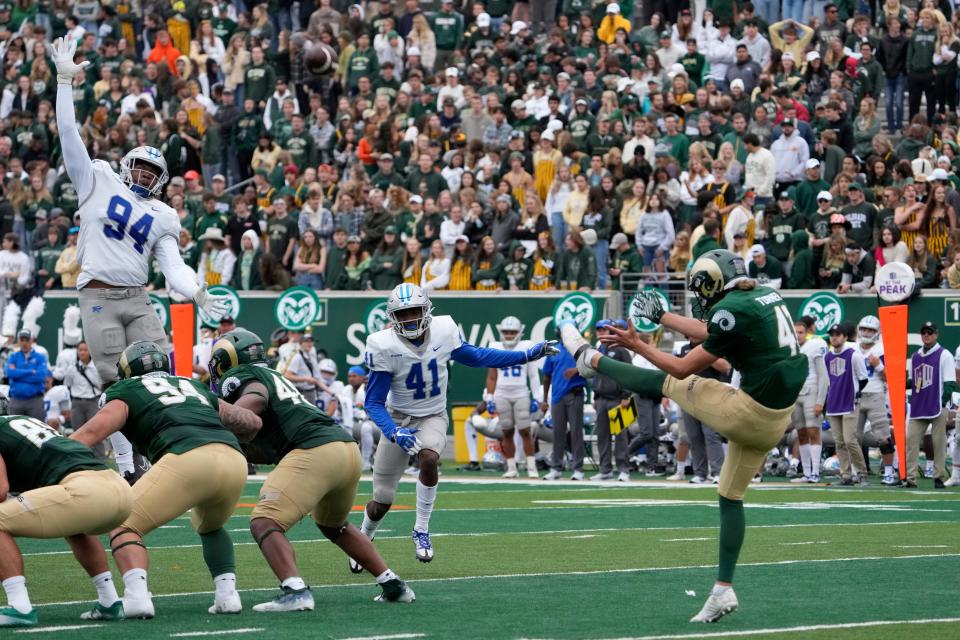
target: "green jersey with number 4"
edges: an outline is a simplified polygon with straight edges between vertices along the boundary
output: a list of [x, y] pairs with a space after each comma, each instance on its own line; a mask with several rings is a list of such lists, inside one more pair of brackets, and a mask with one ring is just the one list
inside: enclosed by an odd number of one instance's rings
[[0, 420], [0, 452], [6, 467], [10, 490], [18, 493], [59, 483], [67, 474], [83, 470], [104, 470], [109, 468], [98, 460], [90, 449], [78, 442], [62, 437], [58, 432], [36, 419], [24, 416], [2, 416]]
[[741, 389], [761, 405], [773, 409], [784, 409], [794, 404], [807, 377], [807, 359], [800, 351], [793, 320], [785, 303], [777, 291], [767, 287], [758, 286], [751, 290], [733, 290], [711, 307], [708, 317], [708, 336], [702, 347], [710, 353], [727, 360], [741, 375]]
[[166, 453], [180, 454], [211, 443], [222, 443], [241, 451], [237, 438], [219, 421], [218, 398], [203, 384], [188, 378], [153, 373], [120, 381], [111, 386], [105, 393], [105, 401], [121, 400], [128, 406], [129, 416], [122, 432], [141, 453], [154, 464]]
[[253, 461], [266, 464], [277, 463], [285, 454], [294, 449], [308, 449], [334, 442], [353, 442], [353, 438], [320, 409], [305, 399], [291, 382], [278, 372], [265, 366], [253, 364], [244, 364], [228, 370], [220, 387], [222, 397], [229, 402], [235, 402], [240, 396], [245, 386], [253, 382], [260, 382], [266, 387], [268, 394], [266, 411], [260, 415], [264, 424], [257, 436], [245, 447], [248, 457]]

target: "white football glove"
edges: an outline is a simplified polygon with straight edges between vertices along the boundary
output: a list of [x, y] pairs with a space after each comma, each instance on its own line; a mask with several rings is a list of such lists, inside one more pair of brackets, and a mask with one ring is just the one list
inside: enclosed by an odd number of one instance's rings
[[57, 70], [57, 80], [58, 84], [67, 84], [72, 85], [75, 76], [83, 72], [90, 63], [89, 61], [84, 61], [79, 64], [73, 62], [77, 47], [77, 43], [74, 39], [65, 40], [62, 38], [57, 38], [52, 45], [46, 44], [48, 53], [53, 60]]
[[228, 304], [226, 296], [213, 295], [208, 292], [205, 284], [197, 292], [194, 297], [194, 302], [203, 309], [206, 314], [215, 320], [218, 320], [226, 314], [229, 310]]

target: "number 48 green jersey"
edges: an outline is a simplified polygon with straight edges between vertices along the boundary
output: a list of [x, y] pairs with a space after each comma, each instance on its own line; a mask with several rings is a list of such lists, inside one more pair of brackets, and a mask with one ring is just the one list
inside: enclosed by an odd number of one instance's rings
[[221, 397], [230, 402], [235, 402], [246, 385], [253, 382], [260, 382], [266, 387], [268, 394], [266, 410], [261, 415], [263, 425], [257, 436], [245, 447], [249, 458], [256, 463], [275, 464], [292, 449], [308, 449], [334, 442], [353, 442], [353, 438], [320, 409], [305, 399], [290, 381], [278, 372], [265, 366], [246, 364], [235, 367], [227, 372], [220, 387]]
[[166, 453], [180, 454], [211, 443], [222, 443], [241, 451], [237, 438], [219, 421], [218, 398], [203, 384], [192, 379], [162, 374], [152, 373], [144, 376], [122, 380], [111, 386], [105, 393], [105, 403], [115, 400], [122, 400], [128, 406], [129, 416], [122, 432], [141, 453], [154, 464]]
[[794, 404], [807, 377], [807, 358], [800, 352], [792, 318], [784, 301], [776, 291], [766, 287], [758, 286], [751, 290], [733, 290], [712, 307], [708, 316], [708, 336], [702, 347], [710, 353], [725, 359], [741, 374], [741, 389], [761, 405], [773, 409], [784, 409]]
[[30, 490], [59, 483], [67, 474], [82, 470], [105, 470], [109, 468], [98, 460], [90, 449], [78, 442], [65, 438], [44, 423], [27, 416], [2, 416], [0, 420], [0, 453], [5, 463], [11, 491], [20, 493]]

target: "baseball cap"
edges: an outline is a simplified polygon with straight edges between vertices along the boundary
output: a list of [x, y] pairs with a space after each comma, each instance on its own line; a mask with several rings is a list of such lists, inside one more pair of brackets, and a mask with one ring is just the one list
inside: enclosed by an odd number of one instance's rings
[[783, 200], [792, 200], [792, 196], [791, 198], [789, 191], [781, 191], [779, 194], [778, 199]]
[[356, 375], [361, 376], [365, 376], [366, 372], [364, 368], [360, 366], [356, 365], [348, 368], [348, 374]]
[[445, 75], [448, 77], [458, 77], [459, 73], [459, 70], [455, 67], [448, 67], [445, 71]]
[[389, 153], [384, 153], [379, 155], [378, 160], [378, 161], [382, 161], [386, 160], [393, 161], [394, 159], [393, 155]]
[[407, 49], [406, 53], [407, 57], [414, 56], [414, 55], [419, 56], [421, 55], [421, 52], [418, 46], [412, 46], [411, 47]]
[[74, 235], [79, 233], [80, 227], [78, 226], [69, 227], [68, 234], [73, 235]]
[[792, 119], [788, 118], [782, 121], [781, 126], [786, 127], [784, 126], [796, 127], [796, 121]]
[[514, 110], [521, 109], [525, 109], [526, 105], [524, 101], [520, 99], [515, 99], [511, 104], [511, 109]]
[[815, 51], [811, 51], [806, 54], [806, 61], [809, 62], [814, 61], [812, 60], [820, 59], [821, 56], [820, 56], [819, 52]]
[[469, 240], [468, 236], [460, 234], [456, 239], [455, 242], [469, 242]]
[[618, 3], [615, 2], [608, 5], [606, 9], [606, 13], [611, 14], [619, 14], [621, 9]]
[[397, 234], [397, 227], [393, 225], [388, 225], [384, 230], [384, 234]]
[[309, 332], [304, 334], [302, 338], [302, 341], [308, 341], [306, 340], [314, 341], [314, 337], [311, 332], [310, 334]]
[[667, 38], [671, 38], [672, 36], [670, 31], [665, 30], [660, 33], [660, 38], [662, 39]]
[[935, 322], [930, 321], [926, 321], [921, 325], [920, 332], [921, 334], [926, 333], [939, 333], [938, 327]]
[[596, 230], [589, 228], [581, 232], [581, 236], [584, 242], [588, 246], [594, 246], [598, 240], [598, 236]]
[[949, 176], [947, 172], [943, 169], [938, 167], [930, 174], [929, 179], [935, 181], [945, 181], [949, 180]]
[[610, 242], [610, 249], [616, 249], [623, 245], [627, 244], [629, 242], [626, 234], [621, 232], [614, 235]]
[[524, 137], [524, 132], [521, 130], [512, 130], [509, 136], [510, 139], [523, 139]]
[[222, 182], [226, 182], [226, 177], [222, 174], [217, 174], [213, 176], [212, 181], [215, 182], [219, 181]]
[[33, 336], [32, 332], [28, 329], [22, 329], [18, 334], [18, 339], [23, 339], [32, 340]]
[[360, 243], [361, 239], [359, 235], [349, 235], [347, 239], [348, 244], [349, 243]]
[[419, 195], [414, 195], [410, 196], [409, 201], [411, 203], [422, 204], [423, 202], [423, 198]]
[[511, 36], [514, 36], [527, 29], [527, 24], [523, 21], [518, 20], [513, 22], [511, 26], [510, 33]]
[[742, 91], [745, 87], [743, 80], [739, 78], [737, 78], [730, 82], [730, 89], [738, 88], [739, 87]]
[[193, 170], [188, 170], [184, 175], [184, 180], [199, 180], [200, 175], [197, 171]]
[[862, 191], [862, 187], [859, 182], [854, 181], [849, 185], [848, 190], [849, 191]]
[[491, 17], [488, 13], [484, 12], [477, 16], [476, 22], [477, 26], [482, 28], [489, 27], [491, 23]]
[[813, 158], [806, 161], [806, 169], [813, 169], [818, 168], [822, 165], [818, 159]]
[[751, 257], [762, 255], [766, 254], [765, 248], [760, 244], [753, 244], [750, 249], [750, 253]]
[[580, 98], [576, 100], [575, 104], [577, 105], [581, 105], [587, 106], [588, 104], [587, 100], [583, 98]]
[[823, 200], [830, 201], [833, 199], [832, 194], [828, 191], [820, 191], [817, 196], [817, 200], [819, 201]]
[[185, 186], [185, 182], [184, 177], [176, 176], [170, 179], [170, 184], [174, 186]]
[[828, 335], [845, 335], [846, 333], [842, 325], [837, 322], [829, 327], [828, 331]]

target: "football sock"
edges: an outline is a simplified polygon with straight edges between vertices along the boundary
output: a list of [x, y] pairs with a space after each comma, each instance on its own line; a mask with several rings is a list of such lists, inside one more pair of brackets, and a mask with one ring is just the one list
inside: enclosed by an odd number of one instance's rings
[[532, 455], [530, 456], [526, 456], [526, 464], [528, 472], [531, 471], [536, 471], [536, 457]]
[[294, 590], [301, 590], [307, 587], [302, 578], [297, 576], [287, 578], [281, 582], [281, 588], [288, 588]]
[[821, 463], [822, 444], [810, 444], [810, 457], [812, 473], [813, 476], [819, 476]]
[[214, 578], [216, 596], [226, 596], [236, 591], [236, 574], [231, 572], [218, 575]]
[[97, 591], [99, 604], [105, 607], [109, 607], [119, 599], [110, 571], [107, 571], [92, 577], [92, 581]]
[[606, 356], [599, 359], [597, 369], [601, 374], [611, 377], [627, 389], [636, 393], [642, 397], [652, 399], [660, 399], [663, 395], [663, 387], [667, 376], [663, 371], [638, 368], [629, 363], [620, 362]]
[[719, 555], [718, 582], [732, 582], [736, 565], [743, 542], [745, 533], [745, 521], [743, 504], [742, 500], [731, 500], [719, 495], [719, 505], [721, 521], [719, 543]]
[[362, 458], [365, 463], [369, 463], [373, 455], [374, 443], [373, 425], [369, 422], [364, 422], [361, 427], [361, 452]]
[[811, 444], [801, 444], [799, 447], [802, 471], [803, 475], [809, 476], [813, 475], [811, 463]]
[[524, 455], [524, 450], [523, 439], [518, 428], [514, 432], [514, 440], [515, 452], [514, 461], [518, 464], [523, 459]]
[[477, 433], [470, 419], [465, 420], [465, 438], [468, 450], [469, 462], [478, 462], [477, 440], [478, 438]]
[[133, 459], [133, 450], [132, 445], [127, 438], [117, 431], [109, 436], [111, 446], [114, 450], [115, 454], [115, 461], [120, 474], [131, 473], [135, 471]]
[[506, 461], [507, 467], [507, 472], [517, 472], [517, 461], [512, 458]]
[[425, 532], [429, 531], [429, 522], [436, 496], [437, 490], [437, 486], [429, 486], [425, 485], [418, 479], [416, 487], [416, 519], [414, 529]]
[[378, 584], [382, 584], [399, 577], [389, 569], [386, 569], [384, 572], [376, 577], [376, 581]]
[[7, 597], [8, 605], [21, 613], [28, 613], [32, 608], [28, 593], [24, 576], [15, 576], [2, 581], [2, 585]]
[[150, 596], [147, 585], [147, 571], [143, 569], [131, 569], [122, 575], [125, 589], [125, 596], [140, 598], [147, 598]]
[[200, 534], [204, 560], [213, 577], [235, 573], [236, 568], [234, 550], [230, 536], [223, 527], [205, 534]]
[[[890, 476], [894, 475], [894, 469], [892, 465], [885, 465], [884, 468], [884, 475], [886, 476]], [[957, 470], [955, 468], [954, 470], [954, 474], [956, 474]]]
[[364, 516], [360, 531], [363, 534], [372, 540], [382, 520], [375, 520], [371, 519], [365, 508], [364, 510]]
[[714, 585], [711, 592], [711, 595], [718, 596], [723, 594], [732, 588], [731, 586], [727, 585]]

